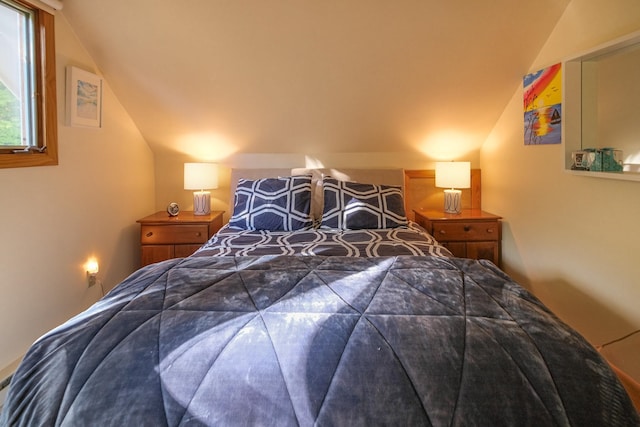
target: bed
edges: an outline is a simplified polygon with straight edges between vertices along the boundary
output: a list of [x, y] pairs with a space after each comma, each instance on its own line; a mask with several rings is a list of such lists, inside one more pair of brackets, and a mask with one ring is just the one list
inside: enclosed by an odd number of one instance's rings
[[576, 425], [638, 426], [639, 418], [623, 388], [599, 353], [533, 296], [489, 261], [456, 258], [405, 215], [402, 171], [368, 171], [361, 176], [354, 171], [340, 175], [337, 170], [234, 171], [234, 210], [228, 224], [192, 256], [149, 265], [132, 274], [93, 306], [41, 337], [29, 350], [14, 377], [0, 421], [2, 425], [171, 426], [181, 425], [260, 426], [483, 425]]

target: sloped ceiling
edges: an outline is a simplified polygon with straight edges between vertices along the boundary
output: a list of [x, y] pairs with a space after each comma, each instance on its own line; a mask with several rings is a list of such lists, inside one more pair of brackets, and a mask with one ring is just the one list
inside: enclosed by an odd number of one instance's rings
[[516, 89], [570, 0], [495, 0], [489, 1], [467, 0], [182, 0], [64, 0], [63, 13], [114, 91], [154, 150], [182, 150], [194, 141], [208, 146], [212, 158], [234, 153], [281, 153], [427, 151], [430, 143], [462, 143], [475, 150], [483, 142]]

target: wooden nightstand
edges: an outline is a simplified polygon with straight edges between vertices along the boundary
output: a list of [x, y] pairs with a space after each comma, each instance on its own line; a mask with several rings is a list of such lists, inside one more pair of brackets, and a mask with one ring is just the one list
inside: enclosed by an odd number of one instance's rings
[[208, 215], [195, 215], [190, 211], [180, 212], [178, 216], [170, 217], [164, 210], [138, 220], [141, 225], [141, 262], [142, 266], [169, 259], [189, 256], [203, 244], [222, 227], [223, 211], [213, 211]]
[[414, 210], [416, 222], [423, 227], [444, 246], [451, 251], [454, 256], [475, 259], [488, 259], [500, 267], [501, 255], [501, 217], [479, 210], [464, 210], [459, 214], [448, 214], [441, 211], [431, 210]]

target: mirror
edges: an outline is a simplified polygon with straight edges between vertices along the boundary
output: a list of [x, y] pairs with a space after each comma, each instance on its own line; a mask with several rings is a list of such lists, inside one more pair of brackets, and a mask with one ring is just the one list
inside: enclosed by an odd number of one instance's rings
[[[580, 56], [566, 61], [564, 76], [565, 98], [563, 104], [564, 116], [565, 168], [570, 170], [573, 163], [571, 152], [591, 148], [613, 148], [621, 151], [620, 159], [623, 164], [623, 172], [586, 172], [609, 178], [640, 180], [640, 121], [638, 117], [640, 108], [640, 32], [610, 43]], [[575, 171], [582, 174], [586, 171]]]

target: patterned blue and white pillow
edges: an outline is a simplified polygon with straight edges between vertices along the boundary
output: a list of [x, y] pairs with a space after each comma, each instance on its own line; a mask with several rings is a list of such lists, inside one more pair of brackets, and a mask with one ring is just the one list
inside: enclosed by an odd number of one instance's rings
[[293, 231], [311, 227], [313, 223], [310, 215], [311, 193], [311, 176], [292, 176], [288, 177], [269, 178], [254, 180], [239, 179], [234, 198], [234, 212], [228, 224], [232, 227], [248, 230]]
[[330, 228], [345, 229], [383, 229], [404, 226], [408, 224], [405, 212], [401, 187], [359, 183], [339, 180], [325, 176], [323, 180], [324, 192], [324, 205], [321, 226]]

